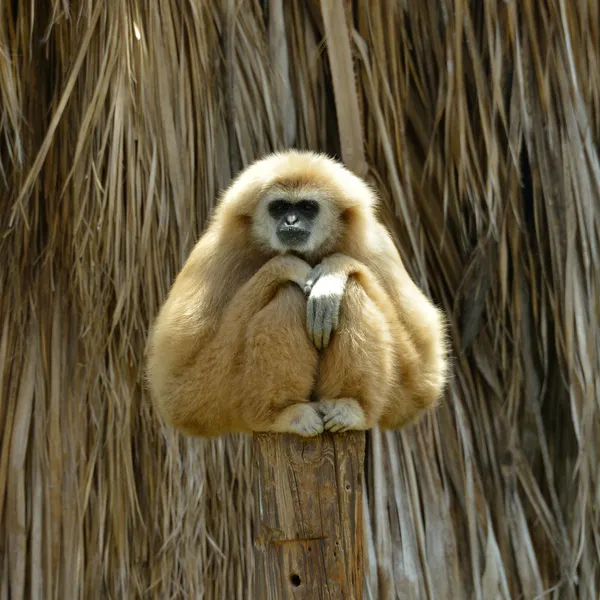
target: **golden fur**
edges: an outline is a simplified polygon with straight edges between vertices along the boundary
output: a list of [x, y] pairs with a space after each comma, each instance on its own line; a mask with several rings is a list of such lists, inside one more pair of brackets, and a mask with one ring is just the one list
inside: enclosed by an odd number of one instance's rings
[[[376, 195], [363, 181], [326, 156], [291, 150], [255, 162], [238, 176], [223, 196], [208, 227], [179, 273], [149, 335], [147, 373], [152, 398], [165, 421], [187, 434], [210, 437], [229, 432], [288, 431], [311, 436], [323, 430], [366, 429], [378, 424], [385, 428], [398, 428], [414, 419], [441, 398], [447, 375], [444, 316], [415, 285], [404, 268], [390, 235], [375, 217]], [[348, 275], [337, 328], [328, 347], [318, 351], [307, 335], [305, 294], [301, 290], [313, 266], [323, 264], [328, 272], [342, 272]], [[268, 227], [264, 200], [278, 194], [293, 198], [308, 192], [323, 206], [311, 244], [298, 256], [281, 251]]]

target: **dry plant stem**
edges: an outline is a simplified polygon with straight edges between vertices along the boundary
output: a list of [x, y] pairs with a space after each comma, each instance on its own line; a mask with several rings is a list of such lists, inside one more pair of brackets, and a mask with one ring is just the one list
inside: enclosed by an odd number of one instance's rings
[[[111, 598], [187, 598], [248, 600], [247, 582], [254, 573], [250, 444], [236, 436], [205, 443], [177, 438], [160, 429], [146, 401], [140, 379], [147, 328], [236, 165], [229, 158], [228, 130], [244, 163], [286, 143], [289, 122], [294, 122], [297, 145], [340, 153], [338, 124], [356, 113], [348, 96], [347, 49], [329, 47], [347, 42], [332, 18], [325, 29], [321, 0], [285, 0], [271, 22], [262, 2], [199, 2], [131, 0], [23, 1], [0, 4], [0, 598], [88, 599]], [[369, 434], [365, 536], [366, 593], [372, 598], [542, 598], [550, 600], [596, 600], [600, 595], [599, 445], [600, 269], [600, 162], [600, 4], [596, 1], [355, 1], [349, 45], [354, 59], [368, 175], [384, 196], [382, 211], [410, 271], [451, 317], [456, 340], [453, 384], [445, 402], [430, 419], [398, 435]], [[270, 45], [284, 29], [288, 44]], [[293, 102], [286, 102], [288, 76]]]
[[362, 496], [363, 466], [365, 454], [365, 432], [349, 432], [340, 434], [328, 433], [309, 439], [287, 434], [256, 434], [253, 440], [254, 461], [256, 466], [255, 492], [257, 511], [256, 567], [254, 597], [263, 600], [311, 599], [316, 598], [362, 600], [363, 568], [363, 515]]

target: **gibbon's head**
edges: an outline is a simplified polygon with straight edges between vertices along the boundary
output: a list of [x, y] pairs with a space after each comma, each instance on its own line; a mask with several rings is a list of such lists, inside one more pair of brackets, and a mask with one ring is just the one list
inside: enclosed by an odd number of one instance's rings
[[360, 224], [372, 217], [376, 196], [367, 184], [339, 163], [323, 155], [305, 151], [292, 150], [268, 156], [252, 164], [239, 175], [226, 192], [219, 208], [221, 218], [228, 222], [232, 219], [249, 226], [252, 241], [265, 251], [279, 253], [291, 252], [306, 257], [323, 255], [333, 252], [346, 238], [356, 236], [361, 229]]

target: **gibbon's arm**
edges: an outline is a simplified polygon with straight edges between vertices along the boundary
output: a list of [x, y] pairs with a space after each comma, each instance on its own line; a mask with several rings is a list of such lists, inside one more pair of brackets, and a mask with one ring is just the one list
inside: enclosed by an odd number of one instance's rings
[[161, 413], [168, 417], [174, 404], [173, 396], [183, 378], [187, 368], [193, 361], [194, 357], [214, 339], [219, 323], [223, 307], [235, 289], [228, 290], [223, 284], [227, 276], [225, 272], [221, 275], [215, 252], [217, 241], [210, 229], [197, 243], [176, 278], [150, 330], [147, 343], [145, 377], [152, 399]]
[[308, 297], [307, 306], [307, 331], [309, 337], [317, 349], [322, 349], [328, 346], [332, 334], [338, 327], [340, 310], [349, 277], [355, 277], [367, 295], [388, 315], [394, 314], [395, 310], [385, 290], [379, 283], [373, 271], [362, 262], [341, 253], [335, 253], [323, 259], [320, 264], [312, 269], [306, 281], [304, 288], [305, 293]]
[[421, 358], [421, 367], [423, 376], [429, 382], [432, 396], [442, 392], [447, 377], [448, 367], [447, 323], [443, 312], [419, 289], [406, 270], [399, 253], [389, 233], [383, 226], [379, 224], [379, 230], [376, 234], [377, 238], [377, 247], [365, 261], [375, 273], [393, 304], [398, 318], [409, 334]]
[[223, 313], [222, 326], [230, 328], [231, 324], [237, 329], [243, 328], [254, 315], [265, 307], [275, 295], [282, 284], [293, 282], [302, 290], [311, 267], [303, 260], [293, 255], [285, 254], [275, 256], [265, 263], [251, 279], [241, 286], [232, 300]]
[[[402, 261], [399, 253], [389, 233], [381, 225], [381, 232], [377, 234], [380, 243], [377, 252], [373, 253], [367, 262], [379, 276], [383, 284], [397, 308], [399, 315], [414, 335], [418, 344], [421, 337], [419, 333], [424, 328], [437, 332], [441, 335], [445, 330], [446, 323], [443, 314], [419, 288], [409, 275]], [[415, 328], [415, 324], [422, 324], [423, 328], [419, 327]]]
[[340, 307], [348, 277], [355, 277], [368, 295], [387, 315], [393, 315], [405, 330], [420, 358], [420, 370], [428, 388], [424, 393], [431, 398], [442, 392], [446, 380], [448, 367], [447, 357], [446, 324], [443, 314], [416, 285], [409, 275], [389, 234], [383, 226], [378, 223], [372, 235], [373, 242], [360, 260], [341, 254], [333, 254], [325, 258], [310, 274], [304, 291], [310, 295], [307, 304], [307, 331], [318, 349], [326, 347], [332, 332], [337, 328]]
[[149, 366], [151, 372], [165, 368], [169, 369], [169, 362], [186, 360], [215, 335], [223, 308], [229, 301], [235, 291], [234, 283], [229, 276], [230, 264], [219, 259], [217, 250], [219, 242], [218, 238], [210, 229], [196, 244], [172, 285], [167, 297], [156, 318], [151, 330], [148, 342]]
[[[212, 436], [226, 430], [237, 430], [241, 425], [238, 421], [243, 417], [236, 408], [240, 395], [234, 374], [236, 357], [245, 338], [248, 325], [254, 315], [267, 305], [282, 284], [292, 282], [302, 287], [310, 269], [309, 265], [297, 257], [288, 255], [273, 257], [253, 275], [229, 294], [230, 302], [216, 313], [211, 303], [210, 281], [196, 279], [202, 268], [194, 258], [182, 272], [173, 287], [170, 297], [158, 319], [150, 340], [147, 376], [153, 400], [159, 412], [168, 423], [178, 429], [192, 435]], [[222, 272], [220, 282], [228, 276]]]

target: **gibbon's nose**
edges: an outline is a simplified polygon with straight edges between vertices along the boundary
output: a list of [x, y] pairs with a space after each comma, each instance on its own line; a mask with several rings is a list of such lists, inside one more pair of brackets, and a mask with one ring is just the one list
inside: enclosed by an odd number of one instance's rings
[[293, 213], [289, 213], [291, 214], [286, 215], [285, 220], [286, 225], [291, 225], [295, 224], [298, 220], [297, 214]]
[[291, 248], [300, 246], [307, 242], [310, 236], [310, 231], [302, 226], [301, 220], [298, 219], [295, 223], [288, 224], [287, 221], [277, 229], [277, 235], [281, 243]]

